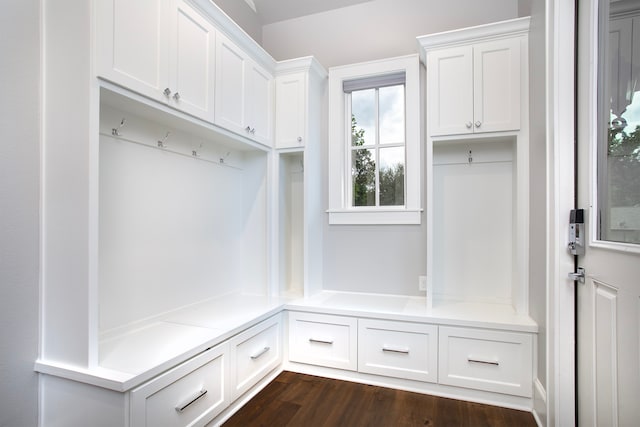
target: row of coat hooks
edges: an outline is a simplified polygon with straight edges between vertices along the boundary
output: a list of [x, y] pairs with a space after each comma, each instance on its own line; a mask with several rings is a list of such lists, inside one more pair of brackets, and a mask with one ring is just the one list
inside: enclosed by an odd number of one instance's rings
[[[124, 138], [124, 137], [121, 131], [127, 122], [126, 118], [122, 118], [118, 126], [111, 129], [111, 135], [120, 138]], [[165, 135], [162, 139], [157, 140], [157, 148], [164, 149], [168, 149], [170, 145], [167, 142], [171, 134], [171, 131], [167, 131]], [[192, 150], [191, 156], [195, 158], [200, 158], [201, 154], [200, 153], [203, 143], [201, 142], [198, 148]], [[228, 151], [223, 155], [225, 156], [220, 157], [218, 163], [221, 164], [226, 164], [226, 161], [232, 152]], [[183, 153], [179, 153], [174, 151], [170, 151], [173, 153], [185, 155]], [[201, 159], [207, 161], [211, 160]], [[147, 143], [142, 145], [148, 145]]]

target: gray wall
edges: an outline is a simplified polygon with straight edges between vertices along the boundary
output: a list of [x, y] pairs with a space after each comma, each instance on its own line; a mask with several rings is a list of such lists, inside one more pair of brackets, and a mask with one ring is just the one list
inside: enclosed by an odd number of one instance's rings
[[39, 147], [39, 114], [40, 37], [38, 0], [10, 0], [4, 2], [0, 20], [1, 35], [0, 40], [0, 72], [3, 84], [0, 100], [0, 337], [0, 426], [37, 426], [38, 408], [38, 380], [33, 367], [38, 354], [39, 242]]
[[[278, 60], [313, 54], [326, 67], [415, 53], [419, 51], [415, 38], [420, 35], [487, 23], [518, 17], [518, 3], [511, 0], [490, 0], [479, 2], [472, 0], [450, 0], [445, 5], [439, 0], [375, 0], [370, 2], [268, 25], [263, 28], [263, 47]], [[399, 294], [418, 295], [418, 276], [426, 273], [426, 223], [419, 226], [329, 226], [325, 221], [324, 236], [324, 289]], [[323, 171], [328, 170], [325, 158]], [[327, 183], [327, 176], [322, 176], [323, 182]]]
[[261, 44], [262, 40], [262, 26], [258, 17], [255, 12], [251, 9], [245, 1], [241, 0], [213, 0], [213, 2], [229, 16], [233, 20], [250, 36], [258, 43]]
[[546, 70], [545, 51], [545, 0], [531, 0], [531, 11], [530, 50], [529, 54], [530, 62], [530, 182], [531, 189], [530, 196], [531, 213], [530, 218], [530, 282], [529, 291], [530, 315], [539, 324], [538, 355], [538, 378], [541, 384], [546, 388], [546, 336], [546, 320], [547, 316], [546, 305], [546, 218], [547, 212], [546, 193], [546, 83], [544, 70]]
[[449, 0], [445, 3], [440, 0], [376, 0], [344, 8], [263, 26], [262, 41], [263, 47], [278, 60], [309, 55], [314, 55], [324, 66], [328, 67], [408, 54], [417, 52], [416, 36], [513, 18], [518, 16], [518, 2], [511, 0]]

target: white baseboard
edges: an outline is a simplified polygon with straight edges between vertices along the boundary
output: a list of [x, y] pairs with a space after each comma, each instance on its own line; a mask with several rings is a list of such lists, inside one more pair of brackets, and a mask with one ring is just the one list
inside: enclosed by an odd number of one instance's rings
[[545, 389], [537, 378], [536, 378], [534, 382], [534, 390], [533, 409], [532, 413], [539, 427], [547, 427], [547, 397]]

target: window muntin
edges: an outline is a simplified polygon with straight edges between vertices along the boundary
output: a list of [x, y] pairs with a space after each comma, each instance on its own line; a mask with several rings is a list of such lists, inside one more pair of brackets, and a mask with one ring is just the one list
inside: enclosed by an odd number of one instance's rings
[[405, 119], [405, 83], [377, 87], [360, 89], [347, 93], [347, 119], [344, 123], [350, 123], [350, 134], [351, 144], [349, 152], [351, 203], [351, 207], [405, 206], [405, 144], [406, 140]]

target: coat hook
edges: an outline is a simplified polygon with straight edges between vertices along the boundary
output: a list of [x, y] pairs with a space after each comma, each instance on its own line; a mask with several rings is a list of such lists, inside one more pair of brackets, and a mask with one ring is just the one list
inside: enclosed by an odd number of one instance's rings
[[168, 131], [167, 132], [165, 136], [162, 140], [158, 140], [157, 142], [157, 146], [160, 148], [166, 148], [167, 146], [165, 143], [171, 133], [172, 132]]
[[469, 150], [468, 155], [468, 162], [469, 164], [473, 162], [472, 150]]
[[203, 143], [200, 143], [199, 147], [196, 149], [192, 150], [192, 156], [198, 158], [196, 157], [200, 157], [200, 154], [198, 152], [202, 147]]
[[226, 160], [230, 155], [232, 153], [228, 152], [222, 157], [220, 157], [219, 162], [220, 164], [224, 164]]
[[125, 125], [126, 121], [126, 119], [124, 118], [122, 118], [118, 128], [112, 128], [112, 135], [115, 136], [121, 136], [120, 132], [120, 128], [121, 128]]

